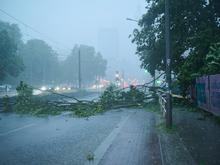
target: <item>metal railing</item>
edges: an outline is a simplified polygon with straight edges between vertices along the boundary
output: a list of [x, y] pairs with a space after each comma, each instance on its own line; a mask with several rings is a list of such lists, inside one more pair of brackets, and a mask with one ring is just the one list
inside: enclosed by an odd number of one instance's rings
[[166, 95], [165, 91], [160, 90], [156, 90], [158, 91], [156, 92], [158, 96], [159, 99], [160, 109], [163, 115], [164, 118], [166, 115], [166, 111], [167, 113], [166, 108], [166, 103], [167, 103], [166, 99]]

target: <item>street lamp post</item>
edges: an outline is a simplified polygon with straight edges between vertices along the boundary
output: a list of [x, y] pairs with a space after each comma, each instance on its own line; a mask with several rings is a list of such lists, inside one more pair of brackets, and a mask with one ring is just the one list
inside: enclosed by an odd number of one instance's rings
[[[166, 58], [166, 85], [167, 89], [166, 98], [166, 126], [167, 128], [171, 128], [172, 126], [172, 102], [171, 85], [171, 52], [170, 47], [171, 43], [170, 36], [170, 0], [165, 0], [165, 42], [166, 46], [165, 50]], [[125, 20], [136, 22], [138, 22], [139, 21], [134, 19], [128, 18]], [[155, 80], [155, 75], [154, 77], [154, 82]], [[155, 82], [154, 83], [155, 85]]]
[[169, 128], [173, 127], [172, 126], [172, 103], [171, 86], [171, 52], [170, 47], [171, 43], [170, 36], [170, 0], [165, 0], [165, 42], [166, 51], [165, 49], [166, 57], [166, 84], [167, 89], [166, 98], [166, 126]]

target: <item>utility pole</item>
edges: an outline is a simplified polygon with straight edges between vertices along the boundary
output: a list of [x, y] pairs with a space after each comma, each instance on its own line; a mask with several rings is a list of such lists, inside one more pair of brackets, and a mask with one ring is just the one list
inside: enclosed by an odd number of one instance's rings
[[78, 61], [78, 68], [79, 66], [78, 71], [78, 77], [79, 89], [81, 89], [81, 54], [80, 49], [79, 47]]
[[170, 32], [170, 0], [165, 0], [165, 34], [166, 48], [165, 53], [166, 51], [166, 85], [167, 89], [166, 98], [166, 126], [169, 128], [173, 127], [172, 126], [172, 103], [171, 86], [171, 52], [170, 45], [171, 47]]

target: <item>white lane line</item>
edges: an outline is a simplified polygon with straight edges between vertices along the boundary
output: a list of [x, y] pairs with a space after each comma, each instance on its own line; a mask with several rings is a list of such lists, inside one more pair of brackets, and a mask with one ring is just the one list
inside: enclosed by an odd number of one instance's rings
[[132, 114], [129, 115], [121, 120], [121, 121], [117, 126], [104, 140], [98, 147], [95, 151], [94, 154], [94, 160], [92, 161], [88, 161], [84, 164], [87, 165], [98, 165], [106, 152], [110, 146], [113, 142], [113, 141], [119, 133], [120, 131], [127, 121]]
[[4, 133], [0, 133], [0, 137], [3, 136], [9, 135], [9, 134], [17, 132], [22, 130], [33, 126], [37, 124], [28, 124], [30, 125], [26, 125], [22, 127], [14, 129], [10, 131]]
[[[9, 131], [8, 132], [0, 133], [0, 137], [8, 135], [12, 133], [14, 133], [22, 130], [36, 125], [35, 123], [31, 123], [31, 124], [26, 125], [22, 127], [17, 128]], [[62, 114], [54, 117], [56, 119], [63, 116], [67, 116], [71, 114], [73, 112], [66, 112]]]

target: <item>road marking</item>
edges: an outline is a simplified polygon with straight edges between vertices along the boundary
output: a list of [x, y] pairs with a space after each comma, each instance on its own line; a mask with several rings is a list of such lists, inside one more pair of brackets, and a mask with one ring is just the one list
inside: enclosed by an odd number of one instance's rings
[[4, 133], [0, 133], [0, 137], [3, 136], [10, 135], [8, 134], [14, 133], [19, 131], [33, 126], [37, 124], [28, 124], [30, 125], [26, 125], [22, 127], [14, 129], [10, 131]]
[[[8, 135], [12, 133], [14, 133], [22, 130], [36, 125], [35, 123], [31, 123], [31, 124], [26, 125], [22, 127], [11, 130], [7, 132], [1, 133], [0, 132], [0, 137]], [[72, 112], [67, 112], [63, 113], [59, 115], [54, 117], [56, 119], [61, 117], [70, 115]]]
[[113, 141], [119, 133], [120, 131], [127, 121], [132, 114], [129, 115], [122, 119], [120, 123], [119, 123], [115, 129], [113, 129], [113, 130], [98, 147], [95, 151], [94, 154], [94, 160], [92, 161], [88, 161], [84, 164], [87, 165], [98, 165], [100, 162], [102, 158], [112, 143]]

